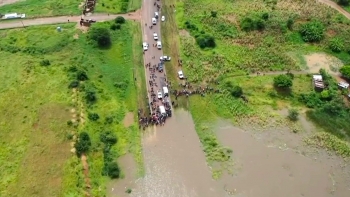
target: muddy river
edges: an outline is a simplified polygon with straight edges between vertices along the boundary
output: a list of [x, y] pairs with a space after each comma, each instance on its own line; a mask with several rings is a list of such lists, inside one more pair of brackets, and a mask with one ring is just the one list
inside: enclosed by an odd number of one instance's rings
[[[225, 122], [220, 122], [216, 129], [217, 135], [224, 146], [230, 147], [233, 151], [232, 156], [235, 162], [234, 176], [225, 175], [218, 181], [213, 180], [197, 135], [195, 131], [191, 115], [183, 110], [177, 110], [173, 117], [167, 120], [165, 126], [159, 127], [144, 134], [143, 145], [143, 150], [146, 174], [143, 178], [138, 178], [135, 182], [135, 177], [127, 174], [135, 174], [130, 163], [133, 157], [125, 157], [120, 165], [126, 165], [126, 179], [112, 184], [108, 189], [109, 196], [156, 197], [223, 197], [227, 196], [248, 197], [296, 197], [300, 196], [313, 197], [348, 197], [350, 193], [350, 166], [340, 158], [320, 152], [308, 155], [303, 153], [302, 141], [291, 132], [285, 131], [273, 131], [262, 133], [246, 132]], [[132, 194], [125, 194], [125, 188], [132, 188]]]

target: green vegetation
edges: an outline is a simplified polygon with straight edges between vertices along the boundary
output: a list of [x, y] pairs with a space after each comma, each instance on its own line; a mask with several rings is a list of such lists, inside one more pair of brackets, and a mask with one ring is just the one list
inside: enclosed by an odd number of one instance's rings
[[292, 121], [297, 121], [298, 120], [299, 112], [295, 109], [289, 109], [288, 112], [288, 118]]
[[108, 0], [99, 0], [97, 4], [95, 10], [96, 12], [111, 13], [124, 13], [134, 11], [141, 8], [141, 0], [112, 0], [114, 1]]
[[324, 26], [321, 21], [316, 20], [303, 24], [300, 28], [300, 33], [302, 37], [302, 39], [306, 42], [317, 42], [321, 41], [324, 37], [324, 33], [325, 29]]
[[310, 145], [318, 147], [325, 148], [328, 150], [336, 152], [339, 155], [345, 158], [350, 157], [350, 144], [340, 139], [335, 136], [328, 133], [320, 132], [310, 137], [305, 139], [305, 142]]
[[343, 66], [343, 67], [339, 69], [339, 71], [344, 77], [349, 78], [350, 78], [350, 66]]
[[282, 75], [279, 75], [275, 77], [274, 78], [274, 86], [278, 88], [286, 89], [292, 87], [293, 83], [292, 79], [289, 75], [285, 74], [280, 74]]
[[21, 1], [11, 4], [5, 5], [0, 7], [0, 12], [1, 14], [12, 13], [25, 13], [27, 18], [40, 17], [46, 16], [69, 15], [77, 15], [81, 14], [82, 10], [83, 9], [78, 6], [84, 1], [80, 0], [62, 0], [58, 1], [54, 0], [24, 0], [26, 1]]
[[[3, 112], [1, 120], [7, 120], [0, 125], [1, 134], [0, 145], [1, 150], [0, 159], [1, 169], [0, 176], [4, 177], [0, 183], [0, 196], [83, 196], [86, 185], [80, 158], [70, 153], [70, 140], [77, 138], [75, 146], [77, 154], [86, 153], [88, 158], [89, 170], [88, 175], [91, 180], [91, 196], [103, 196], [106, 179], [103, 175], [104, 169], [112, 170], [116, 174], [115, 168], [105, 168], [116, 161], [118, 157], [128, 152], [133, 154], [142, 172], [141, 138], [136, 122], [128, 128], [124, 126], [122, 121], [126, 113], [131, 112], [137, 114], [136, 94], [141, 85], [134, 83], [134, 77], [141, 80], [143, 69], [140, 33], [138, 24], [127, 21], [120, 30], [109, 31], [112, 43], [108, 49], [100, 49], [89, 44], [89, 36], [76, 29], [74, 24], [62, 24], [63, 32], [57, 32], [54, 26], [29, 27], [21, 31], [14, 29], [0, 32], [3, 38], [0, 42], [0, 56], [5, 63], [0, 66], [0, 76], [4, 81], [0, 86], [0, 107]], [[99, 24], [93, 24], [93, 28], [100, 28], [109, 29], [111, 22], [107, 22]], [[125, 83], [122, 87], [114, 85], [120, 82]], [[59, 181], [50, 181], [54, 179]]]

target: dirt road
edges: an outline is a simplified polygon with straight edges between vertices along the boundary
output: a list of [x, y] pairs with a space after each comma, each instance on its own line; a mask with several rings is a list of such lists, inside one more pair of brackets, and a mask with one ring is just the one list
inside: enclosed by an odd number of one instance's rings
[[343, 8], [333, 1], [329, 0], [318, 0], [318, 2], [325, 4], [336, 10], [346, 17], [346, 18], [350, 19], [350, 13], [343, 9]]
[[41, 25], [57, 24], [64, 23], [79, 23], [79, 22], [81, 18], [88, 19], [93, 19], [97, 21], [97, 22], [101, 22], [115, 19], [118, 16], [122, 16], [126, 19], [133, 20], [140, 20], [141, 16], [140, 15], [140, 10], [138, 10], [138, 11], [126, 14], [111, 15], [107, 14], [94, 14], [90, 16], [67, 16], [51, 17], [43, 18], [29, 19], [21, 20], [17, 19], [13, 20], [3, 21], [0, 24], [0, 29], [5, 29], [18, 28], [30, 26]]

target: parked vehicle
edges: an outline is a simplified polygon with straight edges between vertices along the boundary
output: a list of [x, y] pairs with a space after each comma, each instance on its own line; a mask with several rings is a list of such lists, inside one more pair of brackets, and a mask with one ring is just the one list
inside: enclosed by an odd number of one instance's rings
[[162, 44], [161, 41], [157, 41], [157, 48], [160, 49], [162, 48]]
[[170, 61], [171, 59], [171, 57], [169, 56], [161, 56], [160, 59], [160, 61]]
[[157, 22], [156, 18], [152, 18], [152, 24], [155, 25], [156, 25]]
[[158, 37], [157, 33], [153, 33], [154, 40], [158, 40]]
[[166, 21], [165, 20], [165, 16], [162, 16], [161, 19], [162, 22]]
[[142, 44], [143, 48], [143, 50], [146, 51], [148, 50], [149, 44], [147, 42], [143, 42], [143, 46]]
[[157, 94], [158, 99], [162, 99], [163, 97], [162, 92], [160, 91], [158, 91]]
[[163, 87], [163, 92], [164, 96], [168, 96], [169, 94], [169, 92], [167, 87]]
[[181, 70], [179, 71], [178, 72], [178, 76], [180, 79], [184, 79], [184, 76], [182, 70]]
[[163, 64], [162, 63], [158, 63], [158, 65], [157, 69], [159, 72], [163, 72]]

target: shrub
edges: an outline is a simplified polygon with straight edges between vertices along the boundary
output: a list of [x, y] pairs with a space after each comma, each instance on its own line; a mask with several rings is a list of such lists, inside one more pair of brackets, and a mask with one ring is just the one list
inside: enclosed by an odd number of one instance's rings
[[82, 81], [88, 80], [88, 77], [86, 72], [82, 70], [79, 70], [77, 73], [77, 80]]
[[290, 31], [291, 30], [293, 29], [294, 21], [292, 18], [289, 18], [287, 21], [287, 27]]
[[336, 2], [340, 5], [344, 6], [348, 6], [350, 4], [350, 0], [336, 0]]
[[324, 37], [324, 30], [325, 30], [324, 26], [321, 22], [317, 20], [313, 20], [313, 21], [307, 23], [301, 26], [300, 33], [302, 37], [302, 39], [306, 42], [316, 42], [321, 41]]
[[217, 17], [217, 11], [211, 11], [211, 17]]
[[50, 61], [46, 59], [45, 59], [41, 61], [40, 64], [42, 66], [47, 66], [51, 65]]
[[88, 38], [91, 40], [95, 41], [99, 47], [107, 47], [111, 45], [111, 38], [109, 30], [105, 28], [100, 27], [96, 27], [92, 26], [89, 31], [88, 34]]
[[343, 40], [342, 40], [338, 38], [332, 38], [329, 42], [329, 48], [334, 52], [341, 52], [343, 50], [344, 46]]
[[214, 48], [216, 45], [214, 37], [210, 35], [206, 34], [202, 34], [196, 37], [196, 41], [200, 48]]
[[243, 91], [241, 87], [239, 86], [233, 86], [231, 90], [231, 95], [235, 97], [239, 97], [243, 95]]
[[75, 80], [71, 82], [68, 87], [71, 88], [77, 88], [79, 85], [79, 81]]
[[89, 136], [88, 133], [84, 132], [81, 132], [79, 135], [77, 142], [75, 143], [75, 147], [77, 155], [80, 156], [82, 156], [80, 155], [89, 151], [91, 145], [91, 141]]
[[114, 123], [112, 122], [114, 121], [113, 118], [114, 120], [113, 116], [107, 116], [105, 119], [105, 123], [108, 124]]
[[348, 66], [344, 66], [339, 69], [339, 71], [344, 77], [349, 78], [350, 78], [350, 65], [346, 65]]
[[265, 28], [265, 22], [262, 20], [260, 19], [256, 21], [256, 29], [259, 30], [264, 30]]
[[288, 75], [282, 74], [280, 75], [279, 75], [275, 77], [274, 78], [274, 86], [280, 88], [288, 88], [292, 87], [293, 83], [291, 78]]
[[255, 29], [255, 25], [253, 20], [251, 18], [247, 17], [243, 19], [240, 24], [242, 30], [247, 31], [251, 31]]
[[269, 16], [269, 13], [263, 13], [261, 18], [265, 20], [268, 20]]
[[288, 114], [288, 118], [292, 121], [294, 121], [298, 120], [299, 113], [298, 112], [296, 109], [289, 109]]
[[126, 20], [125, 19], [124, 17], [120, 16], [118, 16], [117, 18], [116, 16], [115, 23], [120, 24], [124, 24]]
[[99, 119], [99, 115], [96, 113], [88, 113], [88, 116], [89, 120], [93, 121], [97, 121]]
[[132, 189], [128, 188], [125, 192], [129, 194], [132, 193]]
[[110, 146], [116, 144], [118, 140], [116, 135], [113, 132], [109, 131], [104, 131], [106, 132], [102, 132], [100, 135], [100, 141]]
[[111, 30], [114, 30], [121, 29], [121, 25], [119, 24], [112, 24], [110, 27]]
[[119, 166], [116, 162], [112, 162], [110, 163], [109, 163], [107, 168], [108, 172], [108, 176], [113, 179], [121, 177], [120, 176], [120, 170]]
[[95, 91], [91, 90], [86, 90], [85, 97], [86, 101], [91, 104], [96, 102], [97, 99]]

